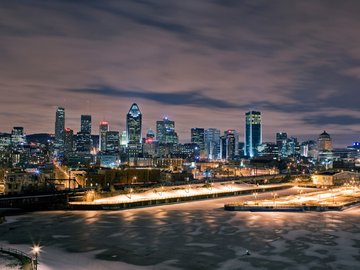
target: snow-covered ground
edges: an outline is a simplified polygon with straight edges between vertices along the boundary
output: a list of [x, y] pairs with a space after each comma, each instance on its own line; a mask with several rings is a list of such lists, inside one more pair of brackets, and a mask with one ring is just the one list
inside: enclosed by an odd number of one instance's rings
[[[227, 212], [223, 210], [223, 204], [239, 200], [248, 200], [254, 196], [243, 196], [236, 198], [226, 198], [119, 211], [72, 211], [38, 212], [7, 218], [6, 222], [0, 225], [0, 244], [30, 252], [31, 244], [40, 242], [42, 248], [39, 270], [58, 269], [196, 269], [355, 269], [359, 269], [360, 261], [360, 208], [352, 208], [342, 212], [276, 213]], [[290, 193], [286, 190], [277, 192], [279, 195]], [[249, 249], [250, 255], [244, 254]], [[267, 196], [265, 193], [258, 196]]]

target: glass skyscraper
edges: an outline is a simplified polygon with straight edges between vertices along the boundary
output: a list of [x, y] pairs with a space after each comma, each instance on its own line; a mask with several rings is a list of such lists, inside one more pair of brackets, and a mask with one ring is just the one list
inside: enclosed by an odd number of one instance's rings
[[81, 115], [81, 129], [80, 131], [84, 133], [88, 133], [91, 134], [91, 115]]
[[106, 138], [106, 134], [109, 130], [109, 125], [107, 121], [102, 121], [101, 123], [100, 121], [99, 132], [99, 150], [102, 151], [106, 151], [106, 143], [107, 145]]
[[58, 107], [56, 111], [55, 128], [55, 143], [56, 147], [61, 148], [59, 149], [64, 149], [65, 133], [65, 109], [61, 107]]
[[261, 116], [261, 112], [255, 111], [250, 111], [245, 114], [245, 149], [245, 153], [244, 151], [245, 156], [252, 158], [253, 157], [257, 157], [258, 153], [257, 147], [262, 143], [262, 129]]
[[166, 144], [177, 144], [178, 142], [178, 137], [176, 132], [175, 131], [175, 122], [170, 120], [166, 117], [162, 120], [156, 122], [156, 138], [159, 143]]
[[142, 129], [142, 115], [138, 106], [136, 103], [133, 103], [128, 113], [126, 118], [127, 132], [127, 143], [130, 144], [141, 144], [142, 137], [141, 133]]
[[206, 157], [210, 160], [216, 160], [221, 158], [220, 155], [220, 130], [215, 128], [209, 128], [205, 130], [205, 147]]
[[205, 158], [205, 132], [204, 128], [191, 128], [191, 142], [196, 144], [199, 146], [200, 150], [200, 158], [203, 159]]

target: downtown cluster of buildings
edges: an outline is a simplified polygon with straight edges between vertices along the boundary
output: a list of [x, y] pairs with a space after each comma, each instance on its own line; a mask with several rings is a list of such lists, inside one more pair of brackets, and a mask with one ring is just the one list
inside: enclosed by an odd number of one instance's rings
[[134, 103], [131, 106], [129, 111], [126, 116], [126, 130], [122, 132], [110, 130], [108, 121], [102, 121], [99, 126], [99, 139], [97, 144], [92, 141], [91, 130], [91, 115], [81, 115], [80, 131], [75, 134], [73, 130], [65, 127], [65, 112], [64, 108], [58, 108], [56, 112], [54, 147], [56, 156], [70, 163], [78, 162], [83, 163], [93, 155], [95, 154], [102, 166], [111, 166], [115, 167], [124, 162], [131, 165], [141, 165], [152, 166], [154, 158], [179, 158], [190, 162], [203, 161], [212, 161], [221, 160], [232, 161], [259, 156], [258, 148], [262, 143], [262, 136], [261, 113], [253, 111], [246, 113], [245, 143], [239, 142], [239, 133], [235, 130], [226, 130], [222, 135], [220, 130], [215, 128], [201, 128], [197, 127], [191, 128], [191, 142], [187, 143], [180, 143], [178, 135], [175, 128], [175, 122], [166, 117], [156, 122], [156, 132], [148, 128], [144, 137], [143, 132], [142, 114], [138, 105]]
[[0, 133], [0, 163], [4, 167], [20, 167], [28, 163], [37, 164], [43, 164], [54, 159], [70, 166], [78, 164], [83, 165], [98, 164], [103, 167], [117, 167], [122, 164], [133, 166], [156, 166], [156, 160], [171, 159], [181, 159], [187, 162], [215, 162], [242, 162], [252, 160], [289, 160], [296, 163], [307, 161], [313, 164], [323, 165], [327, 168], [331, 168], [335, 162], [356, 163], [359, 155], [359, 143], [355, 142], [352, 146], [344, 149], [333, 149], [331, 136], [325, 131], [319, 135], [318, 140], [311, 140], [300, 143], [296, 138], [288, 136], [286, 132], [276, 132], [276, 142], [263, 142], [261, 112], [255, 111], [246, 112], [244, 127], [244, 142], [239, 141], [239, 134], [237, 130], [233, 129], [226, 130], [222, 133], [218, 128], [212, 128], [194, 127], [190, 129], [191, 137], [188, 143], [180, 143], [174, 121], [166, 117], [156, 122], [156, 131], [149, 128], [144, 133], [142, 114], [138, 105], [134, 102], [126, 115], [126, 127], [124, 131], [111, 130], [108, 121], [103, 121], [96, 127], [99, 135], [93, 135], [94, 131], [91, 115], [81, 115], [79, 131], [75, 133], [72, 129], [66, 127], [65, 108], [59, 107], [56, 111], [54, 136], [49, 136], [45, 142], [39, 143], [38, 138], [32, 139], [26, 138], [23, 127], [14, 127], [11, 133]]
[[276, 133], [274, 142], [264, 142], [262, 138], [262, 123], [261, 112], [251, 111], [245, 113], [244, 134], [244, 142], [239, 140], [239, 132], [233, 128], [222, 132], [216, 128], [194, 127], [190, 129], [191, 137], [188, 143], [180, 143], [174, 121], [166, 117], [156, 122], [156, 130], [148, 129], [144, 132], [142, 114], [138, 105], [133, 103], [126, 115], [126, 127], [124, 131], [111, 130], [108, 121], [103, 121], [95, 127], [99, 134], [95, 136], [91, 115], [81, 115], [78, 132], [66, 127], [65, 109], [61, 107], [57, 108], [55, 118], [55, 131], [53, 135], [47, 134], [26, 135], [23, 127], [14, 127], [11, 133], [0, 133], [0, 180], [4, 178], [7, 189], [15, 193], [19, 190], [24, 190], [24, 186], [37, 189], [40, 180], [43, 186], [53, 183], [69, 187], [71, 183], [63, 182], [64, 178], [74, 178], [75, 172], [82, 176], [76, 177], [79, 186], [94, 186], [100, 185], [108, 187], [116, 182], [128, 183], [136, 180], [141, 182], [162, 181], [184, 181], [184, 179], [200, 179], [206, 177], [214, 177], [245, 176], [282, 173], [291, 174], [304, 174], [331, 169], [344, 170], [360, 170], [360, 142], [354, 142], [351, 146], [341, 149], [333, 149], [331, 136], [326, 132], [321, 133], [316, 140], [310, 140], [300, 143], [295, 137], [289, 137], [285, 131]]

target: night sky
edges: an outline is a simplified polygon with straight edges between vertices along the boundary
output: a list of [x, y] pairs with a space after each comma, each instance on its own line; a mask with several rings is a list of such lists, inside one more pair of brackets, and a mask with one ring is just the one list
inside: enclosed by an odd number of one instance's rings
[[276, 131], [284, 131], [301, 139], [315, 139], [324, 129], [335, 139], [335, 146], [345, 146], [360, 138], [360, 1], [287, 1], [236, 1], [165, 0], [161, 1], [63, 1], [0, 1], [0, 88], [1, 92], [0, 131], [9, 132], [13, 126], [24, 126], [26, 133], [53, 132], [56, 106], [64, 106], [66, 110], [66, 126], [78, 131], [80, 127], [80, 114], [92, 114], [94, 134], [98, 132], [98, 123], [102, 120], [109, 120], [111, 130], [125, 130], [125, 116], [134, 101], [138, 104], [143, 115], [143, 134], [148, 127], [155, 128], [155, 121], [167, 116], [175, 121], [181, 142], [189, 138], [191, 127], [215, 127], [221, 129], [237, 129], [243, 141], [244, 113], [251, 109], [263, 112], [264, 141], [274, 141]]

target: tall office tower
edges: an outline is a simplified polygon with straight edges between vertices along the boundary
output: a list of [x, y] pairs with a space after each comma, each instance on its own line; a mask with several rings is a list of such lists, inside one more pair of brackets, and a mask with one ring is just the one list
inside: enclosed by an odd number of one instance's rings
[[166, 117], [161, 120], [156, 122], [156, 137], [157, 141], [161, 144], [177, 144], [178, 142], [178, 137], [176, 132], [175, 131], [175, 122], [170, 120]]
[[71, 153], [73, 151], [74, 145], [74, 139], [73, 141], [74, 134], [72, 129], [68, 128], [65, 129], [65, 134], [64, 147], [65, 153]]
[[106, 151], [106, 132], [110, 131], [109, 130], [109, 123], [106, 121], [101, 121], [99, 127], [99, 150], [102, 151]]
[[64, 148], [65, 132], [65, 109], [61, 107], [58, 107], [56, 111], [55, 128], [55, 146], [58, 148], [62, 149]]
[[228, 130], [224, 132], [225, 141], [226, 145], [226, 159], [229, 160], [235, 160], [235, 157], [238, 156], [238, 135], [236, 131], [234, 130]]
[[13, 127], [11, 135], [11, 141], [12, 145], [16, 146], [17, 145], [25, 144], [26, 141], [24, 133], [24, 128], [22, 127]]
[[205, 130], [205, 135], [204, 133], [205, 141], [205, 149], [206, 157], [210, 160], [217, 160], [221, 158], [220, 155], [220, 130], [214, 128], [210, 128]]
[[141, 132], [142, 128], [142, 115], [138, 106], [135, 102], [131, 106], [126, 118], [127, 128], [127, 143], [130, 144], [141, 144], [141, 140], [142, 136]]
[[204, 128], [191, 128], [191, 143], [194, 143], [198, 145], [200, 149], [200, 159], [204, 159], [205, 157], [205, 133]]
[[126, 118], [127, 132], [126, 131], [127, 137], [127, 149], [128, 161], [130, 162], [131, 159], [136, 159], [142, 152], [142, 115], [138, 106], [135, 102], [131, 106]]
[[81, 115], [81, 127], [80, 132], [87, 133], [91, 134], [91, 115]]
[[287, 155], [290, 156], [296, 156], [300, 154], [300, 146], [298, 142], [297, 138], [293, 137], [291, 137], [287, 139]]
[[333, 147], [332, 146], [332, 140], [329, 134], [325, 131], [323, 133], [319, 135], [318, 142], [318, 151], [332, 151]]
[[106, 134], [106, 140], [105, 138], [106, 144], [106, 152], [111, 153], [118, 153], [120, 149], [120, 136], [118, 131], [107, 131]]
[[90, 153], [91, 147], [92, 147], [92, 143], [91, 134], [87, 132], [78, 132], [76, 136], [76, 150], [77, 152]]
[[227, 154], [227, 140], [226, 136], [221, 136], [220, 139], [220, 157], [222, 160], [226, 160]]
[[283, 158], [284, 157], [286, 157], [288, 153], [287, 144], [288, 139], [287, 134], [286, 132], [279, 132], [277, 133], [276, 134], [276, 144], [278, 148], [279, 156]]
[[250, 111], [245, 114], [245, 151], [244, 155], [251, 158], [257, 156], [257, 148], [262, 142], [262, 131], [261, 116], [261, 112], [255, 111]]

